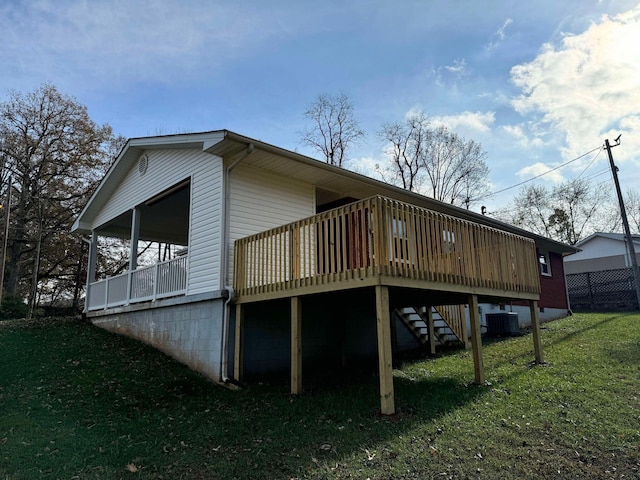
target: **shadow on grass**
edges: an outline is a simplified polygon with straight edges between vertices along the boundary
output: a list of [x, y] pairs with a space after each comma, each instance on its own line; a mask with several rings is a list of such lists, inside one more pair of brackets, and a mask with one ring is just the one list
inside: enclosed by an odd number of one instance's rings
[[[558, 337], [547, 343], [547, 345], [555, 345], [569, 341], [580, 335], [584, 334], [591, 331], [598, 330], [602, 327], [614, 321], [626, 316], [630, 316], [634, 314], [623, 315], [625, 314], [616, 314], [618, 315], [613, 315], [596, 322], [591, 322], [587, 325], [582, 328], [578, 328], [572, 329], [567, 333]], [[564, 328], [570, 328], [569, 326]]]
[[363, 451], [407, 432], [418, 424], [434, 424], [432, 436], [438, 435], [438, 419], [483, 394], [483, 387], [467, 386], [453, 379], [394, 377], [398, 413], [390, 418], [379, 415], [379, 384], [377, 376], [370, 373], [327, 378], [305, 378], [305, 394], [291, 398], [287, 384], [250, 384], [237, 391], [222, 388], [146, 345], [85, 324], [68, 322], [36, 328], [6, 330], [0, 339], [4, 369], [0, 373], [0, 438], [3, 442], [0, 454], [0, 474], [9, 478], [116, 478], [135, 473], [137, 478], [290, 478], [344, 458], [363, 455]]

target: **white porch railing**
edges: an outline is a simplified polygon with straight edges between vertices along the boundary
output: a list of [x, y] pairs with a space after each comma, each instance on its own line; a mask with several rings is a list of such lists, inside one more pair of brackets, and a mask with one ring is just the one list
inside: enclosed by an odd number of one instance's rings
[[186, 294], [187, 276], [187, 256], [182, 256], [177, 258], [101, 280], [91, 283], [87, 294], [88, 302], [87, 307], [89, 311], [104, 309], [139, 302]]

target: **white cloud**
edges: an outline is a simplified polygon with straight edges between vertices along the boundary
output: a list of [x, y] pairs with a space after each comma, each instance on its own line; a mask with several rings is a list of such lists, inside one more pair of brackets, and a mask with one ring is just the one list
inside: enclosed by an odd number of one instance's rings
[[542, 147], [544, 143], [541, 138], [535, 137], [531, 137], [526, 133], [522, 125], [505, 125], [500, 128], [510, 136], [522, 147], [527, 149], [530, 148], [537, 148]]
[[387, 171], [389, 167], [385, 158], [380, 159], [369, 156], [357, 158], [349, 160], [348, 168], [354, 172], [380, 180], [385, 181], [391, 181], [390, 175]]
[[447, 65], [442, 68], [447, 71], [456, 74], [461, 75], [465, 72], [466, 66], [466, 61], [463, 59], [461, 60], [455, 59], [452, 65]]
[[516, 173], [521, 179], [526, 180], [542, 175], [545, 180], [550, 182], [559, 183], [565, 180], [560, 171], [561, 170], [556, 170], [549, 172], [553, 167], [549, 167], [543, 163], [539, 162], [528, 166], [521, 169]]
[[499, 46], [505, 38], [505, 34], [506, 28], [514, 21], [508, 17], [498, 30], [494, 32], [490, 39], [488, 44], [485, 46], [485, 50], [489, 52], [493, 50]]
[[466, 61], [463, 57], [462, 59], [455, 59], [451, 65], [444, 65], [433, 70], [436, 78], [436, 84], [442, 86], [449, 84], [454, 84], [468, 74]]
[[614, 17], [603, 16], [599, 23], [594, 23], [581, 34], [564, 34], [560, 45], [545, 44], [534, 61], [511, 68], [511, 79], [523, 92], [511, 102], [513, 106], [520, 114], [538, 116], [538, 122], [552, 129], [552, 134], [564, 136], [565, 146], [562, 151], [566, 159], [576, 157], [603, 142], [604, 138], [621, 131], [635, 144], [628, 151], [627, 158], [640, 147], [640, 126], [637, 120], [640, 115], [640, 50], [635, 46], [640, 45], [640, 6]]
[[491, 127], [495, 121], [495, 112], [475, 112], [465, 111], [460, 114], [448, 116], [438, 116], [431, 119], [432, 123], [445, 125], [450, 129], [457, 132], [462, 131], [468, 134], [473, 132], [486, 133], [490, 131]]

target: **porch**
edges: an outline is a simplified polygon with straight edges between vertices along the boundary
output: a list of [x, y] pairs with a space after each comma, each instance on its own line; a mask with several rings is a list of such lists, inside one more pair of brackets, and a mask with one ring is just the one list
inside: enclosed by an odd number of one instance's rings
[[93, 311], [176, 296], [185, 295], [187, 286], [187, 256], [183, 255], [173, 259], [133, 270], [114, 276], [108, 277], [89, 284], [87, 299], [87, 311]]
[[[429, 323], [431, 307], [454, 310], [444, 306], [468, 304], [476, 383], [484, 383], [478, 303], [484, 301], [526, 300], [530, 302], [536, 361], [542, 362], [537, 303], [540, 292], [539, 270], [535, 241], [514, 234], [387, 198], [376, 196], [235, 241], [234, 283], [236, 310], [234, 377], [241, 381], [243, 373], [243, 305], [283, 298], [290, 298], [291, 394], [302, 392], [302, 307], [305, 296], [352, 289], [370, 289], [374, 291], [380, 379], [381, 411], [385, 414], [395, 413], [393, 389], [391, 311], [399, 307], [412, 307], [423, 312]], [[459, 337], [467, 341], [468, 333], [458, 318]]]

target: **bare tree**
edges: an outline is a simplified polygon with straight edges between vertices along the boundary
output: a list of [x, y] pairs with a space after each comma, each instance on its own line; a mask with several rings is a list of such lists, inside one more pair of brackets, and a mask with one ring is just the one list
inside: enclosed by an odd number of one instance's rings
[[507, 222], [511, 223], [524, 229], [543, 236], [551, 237], [551, 228], [548, 220], [552, 210], [552, 202], [547, 187], [543, 185], [532, 184], [526, 186], [521, 189], [514, 199], [513, 205], [508, 206], [505, 210], [499, 210], [494, 213], [494, 216]]
[[[635, 233], [640, 233], [640, 191], [629, 189], [625, 194], [624, 203], [631, 230]], [[621, 225], [620, 211], [616, 210], [617, 214], [617, 225]]]
[[472, 140], [467, 141], [444, 126], [432, 126], [423, 111], [409, 116], [404, 122], [384, 125], [379, 135], [387, 144], [386, 154], [390, 165], [386, 172], [382, 172], [385, 178], [401, 185], [406, 189], [428, 195], [438, 200], [468, 208], [488, 193], [488, 176], [489, 170], [484, 160], [486, 155], [480, 144]]
[[608, 231], [610, 194], [602, 185], [592, 185], [588, 180], [580, 179], [575, 179], [558, 185], [550, 189], [543, 185], [530, 185], [523, 187], [515, 198], [514, 203], [505, 210], [496, 212], [497, 217], [533, 232], [569, 244], [573, 245], [595, 231]]
[[15, 192], [8, 252], [6, 289], [8, 294], [36, 301], [36, 285], [42, 280], [55, 282], [77, 277], [76, 266], [80, 256], [78, 240], [69, 234], [71, 223], [106, 168], [115, 144], [120, 140], [114, 138], [110, 127], [96, 125], [90, 118], [85, 107], [72, 98], [61, 94], [54, 86], [46, 84], [27, 94], [11, 92], [7, 101], [0, 103], [0, 154], [3, 160], [3, 168], [13, 175]]
[[322, 154], [327, 163], [342, 167], [346, 159], [348, 149], [363, 138], [364, 134], [354, 116], [353, 111], [353, 106], [349, 97], [344, 94], [333, 96], [321, 94], [307, 108], [304, 115], [312, 124], [310, 128], [301, 132], [301, 142], [313, 148]]
[[385, 153], [391, 164], [390, 172], [391, 178], [386, 174], [385, 179], [394, 183], [398, 183], [405, 189], [412, 191], [419, 191], [423, 178], [421, 174], [424, 168], [426, 147], [430, 144], [431, 130], [427, 117], [422, 113], [412, 116], [402, 123], [385, 124], [380, 133], [381, 138], [389, 143]]

